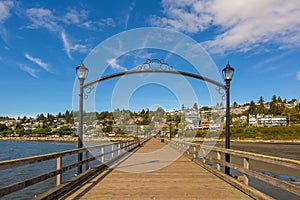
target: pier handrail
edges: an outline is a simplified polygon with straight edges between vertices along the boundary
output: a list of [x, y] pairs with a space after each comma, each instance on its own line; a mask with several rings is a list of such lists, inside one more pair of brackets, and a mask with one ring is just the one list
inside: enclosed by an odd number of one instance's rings
[[84, 152], [88, 150], [95, 149], [112, 145], [113, 144], [103, 144], [105, 145], [100, 145], [89, 147], [75, 149], [59, 152], [52, 153], [34, 156], [10, 160], [0, 161], [0, 170], [2, 170], [14, 167], [23, 166], [29, 164], [33, 164], [35, 163], [44, 161], [54, 159], [58, 157], [67, 156], [75, 154]]
[[[116, 143], [112, 143], [76, 149], [59, 152], [46, 154], [16, 159], [3, 161], [0, 161], [0, 170], [10, 169], [16, 167], [28, 165], [45, 161], [56, 159], [56, 170], [51, 171], [28, 179], [0, 188], [0, 198], [4, 196], [12, 193], [54, 177], [56, 177], [56, 186], [62, 184], [62, 173], [79, 166], [85, 164], [86, 170], [90, 169], [90, 162], [97, 159], [97, 158], [101, 158], [101, 163], [104, 164], [110, 160], [104, 160], [104, 156], [110, 154], [112, 159], [122, 155], [127, 151], [129, 151], [135, 148], [144, 142], [148, 140], [148, 138], [141, 140], [130, 140], [122, 142]], [[62, 167], [62, 157], [69, 156], [75, 154], [81, 153], [85, 151], [85, 159], [79, 162], [75, 162], [67, 166]], [[90, 156], [89, 151], [95, 149], [100, 149], [101, 151], [100, 155]], [[112, 145], [112, 150], [105, 152], [104, 148]], [[113, 156], [115, 152], [117, 152], [117, 156]], [[116, 148], [113, 146], [117, 146]]]
[[[300, 195], [300, 186], [291, 183], [287, 181], [272, 177], [251, 169], [250, 168], [249, 160], [253, 160], [275, 165], [278, 166], [287, 167], [293, 169], [300, 170], [300, 161], [291, 159], [283, 158], [272, 156], [243, 151], [230, 149], [220, 148], [222, 147], [211, 146], [189, 142], [176, 140], [171, 140], [170, 144], [179, 151], [187, 154], [191, 159], [200, 161], [207, 166], [206, 164], [210, 164], [211, 169], [212, 168], [212, 164], [216, 164], [216, 167], [219, 172], [221, 172], [222, 167], [227, 166], [238, 171], [244, 175], [241, 178], [243, 183], [248, 186], [249, 182], [249, 175], [255, 178], [275, 186], [279, 187], [296, 195]], [[226, 155], [224, 154], [229, 154], [237, 157], [243, 159], [243, 166], [237, 165], [238, 164], [229, 163], [222, 159], [222, 155]], [[216, 158], [211, 156], [207, 153], [211, 152], [209, 151], [216, 152]]]

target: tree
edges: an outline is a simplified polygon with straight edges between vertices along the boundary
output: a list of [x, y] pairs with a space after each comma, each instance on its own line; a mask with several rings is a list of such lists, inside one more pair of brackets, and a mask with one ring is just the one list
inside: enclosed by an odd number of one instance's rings
[[179, 115], [175, 115], [173, 118], [173, 120], [176, 124], [177, 126], [181, 121], [181, 116]]
[[151, 111], [151, 116], [153, 116], [153, 121], [158, 122], [162, 122], [164, 117], [165, 113], [164, 109], [160, 107], [159, 107], [155, 110], [157, 111]]
[[249, 106], [248, 113], [252, 115], [255, 115], [256, 113], [256, 106], [254, 102], [255, 101], [251, 101]]
[[49, 128], [38, 128], [33, 131], [33, 133], [38, 134], [44, 135], [48, 135], [51, 134], [51, 128], [47, 127]]
[[277, 103], [277, 99], [276, 95], [273, 95], [272, 100], [272, 101], [270, 102]]
[[270, 101], [270, 108], [268, 113], [271, 114], [276, 115], [277, 113], [277, 107], [276, 103], [272, 101], [271, 103]]
[[63, 135], [69, 135], [73, 134], [75, 130], [71, 128], [68, 126], [63, 126], [61, 127], [57, 130], [56, 130], [52, 133], [57, 134], [60, 136]]
[[24, 123], [28, 120], [27, 119], [25, 115], [22, 119], [22, 123]]
[[0, 132], [2, 132], [8, 130], [8, 127], [4, 124], [0, 124]]
[[181, 109], [183, 112], [185, 109], [185, 107], [183, 103]]
[[193, 106], [194, 109], [197, 110], [198, 110], [198, 105], [196, 101]]
[[112, 130], [112, 126], [105, 126], [107, 127], [103, 127], [102, 130], [104, 132], [111, 132]]
[[166, 117], [166, 122], [169, 122], [173, 120], [171, 115], [169, 114], [167, 114]]
[[234, 108], [238, 108], [238, 106], [237, 102], [234, 102], [233, 105]]
[[264, 104], [265, 101], [264, 100], [262, 96], [260, 96], [258, 103], [260, 104]]
[[203, 106], [201, 109], [201, 110], [206, 111], [210, 110], [211, 109], [207, 106]]
[[262, 96], [261, 96], [258, 102], [259, 104], [257, 107], [257, 112], [256, 110], [257, 114], [265, 114], [264, 100]]

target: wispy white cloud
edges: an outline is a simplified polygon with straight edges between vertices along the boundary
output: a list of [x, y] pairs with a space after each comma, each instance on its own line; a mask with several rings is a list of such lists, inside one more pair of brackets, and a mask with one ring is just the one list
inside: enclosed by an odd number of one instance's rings
[[0, 24], [2, 24], [9, 18], [10, 14], [10, 10], [13, 6], [14, 5], [13, 1], [9, 0], [5, 0], [7, 1], [1, 1], [0, 4]]
[[67, 9], [68, 11], [62, 19], [63, 22], [67, 24], [72, 24], [79, 25], [83, 23], [83, 21], [85, 21], [88, 17], [88, 13], [87, 11], [83, 9], [77, 10], [73, 8], [69, 8]]
[[72, 58], [71, 53], [71, 44], [70, 44], [68, 39], [64, 31], [62, 31], [61, 34], [61, 38], [63, 42], [64, 48], [64, 49], [66, 52], [66, 53], [70, 59]]
[[100, 26], [104, 26], [105, 25], [110, 26], [114, 26], [114, 20], [110, 18], [104, 19], [99, 19], [101, 20], [96, 22], [88, 21], [88, 13], [85, 9], [78, 10], [71, 8], [67, 8], [67, 13], [62, 16], [57, 15], [51, 10], [43, 8], [31, 8], [26, 10], [27, 17], [30, 19], [31, 24], [25, 27], [26, 28], [38, 29], [39, 28], [45, 28], [53, 32], [58, 33], [61, 39], [66, 53], [69, 58], [72, 59], [72, 52], [87, 52], [91, 49], [87, 45], [76, 43], [71, 41], [66, 33], [64, 26], [69, 25], [73, 25], [84, 28], [92, 29], [96, 29]]
[[133, 4], [132, 2], [131, 4], [128, 8], [128, 10], [124, 19], [125, 29], [125, 31], [128, 27], [128, 23], [130, 19], [131, 13], [135, 6], [134, 2]]
[[78, 10], [74, 8], [69, 8], [68, 7], [67, 12], [62, 18], [61, 21], [66, 24], [69, 25], [75, 25], [79, 27], [84, 28], [91, 30], [101, 30], [103, 26], [114, 27], [116, 26], [116, 24], [113, 18], [103, 18], [95, 21], [89, 20], [89, 12], [83, 8]]
[[39, 78], [36, 73], [38, 71], [34, 69], [27, 66], [23, 64], [19, 64], [19, 68], [30, 75], [35, 78]]
[[61, 34], [61, 38], [63, 42], [65, 52], [66, 52], [67, 55], [71, 60], [72, 58], [71, 52], [73, 51], [74, 52], [86, 52], [90, 51], [90, 48], [88, 46], [80, 44], [72, 44], [69, 39], [66, 33], [64, 32], [66, 31], [62, 31]]
[[127, 68], [122, 66], [118, 64], [116, 59], [112, 58], [113, 59], [109, 59], [107, 62], [112, 68], [113, 69], [116, 71], [128, 71], [128, 69]]
[[10, 11], [11, 9], [14, 5], [13, 1], [9, 0], [5, 0], [7, 1], [0, 1], [0, 36], [5, 43], [7, 43], [8, 32], [4, 26], [4, 24], [11, 14]]
[[212, 52], [219, 53], [232, 50], [236, 51], [245, 52], [255, 49], [263, 44], [272, 44], [281, 48], [292, 48], [300, 45], [300, 1], [294, 0], [288, 1], [282, 0], [272, 1], [250, 0], [237, 1], [235, 0], [214, 0], [210, 1], [200, 0], [177, 1], [169, 0], [163, 0], [162, 3], [164, 17], [154, 16], [149, 20], [153, 25], [171, 28], [181, 31], [192, 33], [197, 33], [212, 27], [216, 28], [217, 36], [211, 40], [202, 44]]
[[300, 80], [300, 70], [298, 71], [296, 76], [297, 80]]
[[32, 62], [36, 64], [45, 70], [49, 72], [51, 72], [50, 65], [45, 63], [46, 62], [44, 62], [39, 58], [32, 57], [30, 54], [26, 53], [24, 54], [27, 59]]
[[115, 27], [117, 24], [113, 18], [102, 18], [104, 19], [100, 19], [96, 21], [94, 21], [88, 20], [81, 23], [80, 26], [89, 30], [92, 30], [99, 31], [103, 29], [103, 27]]
[[87, 10], [83, 9], [67, 8], [65, 14], [61, 16], [57, 15], [53, 10], [42, 8], [31, 8], [26, 10], [27, 16], [31, 23], [30, 25], [26, 26], [26, 28], [30, 28], [34, 29], [41, 28], [45, 28], [54, 32], [59, 32], [63, 30], [66, 25], [74, 25], [80, 28], [84, 28], [92, 30], [101, 30], [102, 27], [107, 26], [114, 27], [116, 24], [113, 18], [106, 18], [100, 19], [95, 21], [89, 20], [89, 13]]
[[103, 26], [114, 27], [116, 26], [116, 23], [114, 19], [112, 18], [103, 18], [105, 19], [100, 19], [99, 25]]
[[75, 44], [71, 46], [71, 50], [78, 52], [84, 52], [82, 53], [86, 52], [89, 52], [90, 50], [90, 48], [86, 45], [79, 44]]
[[51, 10], [42, 8], [31, 8], [26, 10], [27, 17], [28, 17], [32, 24], [25, 27], [28, 28], [36, 29], [41, 28], [45, 28], [55, 32], [56, 31], [59, 29], [59, 26], [57, 22], [57, 17], [55, 17]]

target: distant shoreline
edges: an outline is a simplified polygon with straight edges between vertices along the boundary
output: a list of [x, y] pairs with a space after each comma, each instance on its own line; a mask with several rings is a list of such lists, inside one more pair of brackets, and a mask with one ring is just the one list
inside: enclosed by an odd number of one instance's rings
[[[41, 141], [48, 142], [46, 141], [53, 142], [78, 142], [77, 137], [0, 137], [0, 141]], [[132, 140], [133, 138], [115, 137], [109, 137], [111, 138], [106, 137], [104, 137], [99, 138], [84, 138], [84, 141], [92, 141], [90, 142], [97, 141], [113, 141], [111, 142], [117, 141], [121, 141]]]
[[[300, 140], [294, 139], [296, 140], [289, 140], [291, 139], [287, 140], [259, 140], [259, 139], [257, 140], [253, 139], [255, 140], [243, 139], [232, 139], [229, 141], [233, 142], [250, 143], [263, 143], [280, 144], [300, 144]], [[194, 137], [193, 142], [202, 142], [205, 140], [202, 138], [195, 138]], [[218, 139], [218, 142], [225, 142], [225, 139]]]
[[[0, 137], [0, 141], [37, 141], [62, 142], [77, 142], [77, 137]], [[237, 139], [232, 139], [231, 142], [235, 142], [252, 143], [265, 143], [280, 144], [287, 143], [287, 144], [291, 143], [296, 144], [300, 144], [300, 140], [257, 140], [241, 139], [235, 140]], [[114, 137], [107, 137], [103, 138], [84, 138], [84, 141], [121, 141], [130, 140], [134, 138]], [[203, 142], [203, 138], [193, 138], [193, 142]], [[218, 142], [225, 142], [225, 140], [223, 139], [218, 139]]]
[[77, 142], [77, 137], [0, 137], [0, 142], [1, 140], [6, 141], [49, 141], [66, 142]]

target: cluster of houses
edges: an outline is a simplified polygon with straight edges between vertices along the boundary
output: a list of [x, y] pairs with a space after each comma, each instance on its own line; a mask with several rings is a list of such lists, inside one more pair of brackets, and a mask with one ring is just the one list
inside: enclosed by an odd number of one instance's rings
[[181, 115], [182, 118], [181, 121], [184, 130], [206, 130], [210, 129], [211, 130], [221, 130], [222, 128], [222, 123], [224, 122], [224, 118], [221, 116], [225, 114], [225, 107], [216, 106], [215, 107], [211, 107], [207, 109], [202, 109], [202, 106], [198, 109], [193, 108], [181, 110], [171, 110], [167, 112], [172, 116], [177, 115]]
[[[221, 130], [224, 126], [226, 120], [225, 115], [225, 106], [215, 106], [209, 107], [205, 106], [201, 106], [198, 108], [189, 108], [178, 110], [171, 110], [166, 113], [172, 117], [179, 115], [181, 116], [181, 122], [176, 124], [176, 129], [187, 130]], [[231, 117], [231, 126], [239, 126], [243, 127], [247, 126], [262, 127], [287, 126], [288, 124], [287, 116], [279, 116], [267, 115], [259, 114], [246, 116], [242, 114], [249, 109], [249, 105], [231, 106], [231, 114], [234, 114], [240, 117]], [[78, 126], [78, 121], [73, 124], [68, 124], [64, 118], [58, 118], [49, 124], [51, 122], [43, 122], [30, 118], [25, 121], [20, 119], [13, 119], [1, 120], [0, 124], [5, 124], [9, 129], [15, 130], [18, 124], [24, 127], [24, 131], [30, 130], [34, 130], [40, 127], [45, 127], [43, 126], [51, 127], [51, 131], [54, 131], [64, 126], [69, 126], [75, 130]], [[166, 119], [161, 119], [160, 123], [152, 120], [152, 127], [139, 125], [131, 120], [130, 123], [124, 124], [117, 123], [112, 125], [112, 131], [107, 134], [111, 134], [121, 128], [124, 133], [132, 134], [133, 135], [147, 132], [151, 129], [157, 131], [162, 130], [167, 124]], [[98, 120], [94, 120], [85, 124], [84, 123], [85, 137], [91, 137], [96, 136], [104, 127], [102, 123]], [[285, 108], [292, 108], [299, 104], [300, 104], [300, 100], [292, 103], [286, 103]]]
[[[216, 107], [211, 107], [204, 109], [201, 107], [198, 109], [190, 108], [192, 109], [178, 110], [172, 110], [168, 112], [173, 116], [180, 114], [183, 118], [182, 120], [185, 124], [185, 130], [204, 130], [208, 129], [213, 130], [219, 130], [223, 127], [226, 120], [225, 113], [225, 106], [214, 106]], [[233, 114], [240, 115], [240, 117], [235, 117], [231, 118], [231, 126], [245, 127], [246, 126], [261, 127], [288, 126], [287, 116], [278, 116], [259, 114], [246, 116], [241, 114], [249, 109], [249, 105], [242, 105], [244, 106], [231, 107], [231, 113]], [[284, 105], [288, 108], [292, 108], [299, 104], [300, 104], [300, 100], [292, 103], [287, 103]], [[266, 109], [268, 106], [266, 103]]]
[[249, 115], [249, 117], [248, 117], [244, 115], [240, 117], [238, 117], [232, 118], [232, 122], [239, 122], [238, 125], [239, 126], [244, 126], [248, 125], [254, 127], [266, 127], [283, 126], [287, 126], [287, 117], [285, 116], [278, 116], [268, 115], [259, 114], [255, 115]]
[[[31, 131], [31, 132], [39, 128], [45, 127], [46, 126], [51, 128], [51, 132], [58, 130], [63, 127], [66, 126], [68, 126], [75, 130], [76, 126], [75, 124], [68, 124], [64, 118], [60, 118], [54, 119], [52, 123], [48, 122], [37, 121], [36, 119], [32, 118], [28, 118], [25, 120], [19, 119], [12, 119], [14, 118], [11, 119], [1, 120], [0, 123], [1, 124], [7, 125], [5, 126], [12, 130], [15, 130], [19, 127], [17, 126], [23, 127], [25, 131]], [[34, 136], [37, 134], [31, 133], [30, 136]], [[18, 136], [18, 134], [14, 134], [14, 136]]]

